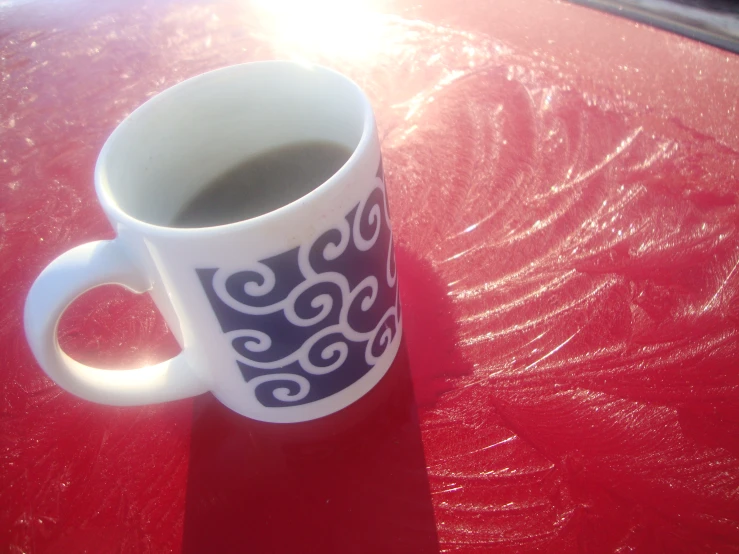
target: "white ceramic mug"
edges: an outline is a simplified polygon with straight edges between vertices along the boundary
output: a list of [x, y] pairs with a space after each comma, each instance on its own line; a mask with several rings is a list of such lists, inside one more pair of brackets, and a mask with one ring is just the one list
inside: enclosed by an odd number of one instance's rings
[[[270, 422], [295, 422], [315, 419], [343, 409], [369, 391], [386, 373], [398, 350], [402, 331], [399, 299], [380, 150], [373, 112], [365, 94], [349, 79], [328, 69], [285, 62], [259, 62], [223, 68], [182, 82], [146, 102], [116, 128], [101, 151], [95, 170], [96, 195], [118, 236], [113, 240], [87, 243], [62, 254], [43, 271], [31, 288], [25, 307], [25, 331], [33, 352], [45, 372], [62, 387], [83, 398], [105, 404], [136, 405], [179, 399], [210, 391], [228, 407], [247, 417]], [[250, 156], [289, 143], [313, 139], [338, 142], [354, 152], [345, 165], [327, 181], [299, 199], [265, 215], [227, 225], [190, 229], [168, 227], [173, 217], [208, 182]], [[112, 282], [138, 292], [149, 292], [183, 349], [179, 355], [160, 364], [128, 370], [104, 370], [83, 365], [63, 353], [55, 332], [64, 309], [85, 290]]]

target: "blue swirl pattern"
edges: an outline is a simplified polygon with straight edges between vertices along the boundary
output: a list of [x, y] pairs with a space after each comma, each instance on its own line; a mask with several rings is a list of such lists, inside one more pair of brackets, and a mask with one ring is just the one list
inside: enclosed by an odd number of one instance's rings
[[355, 205], [340, 223], [324, 232], [313, 242], [262, 260], [237, 272], [228, 274], [217, 268], [198, 268], [196, 272], [222, 329], [229, 339], [235, 355], [235, 362], [259, 403], [267, 407], [293, 406], [310, 403], [333, 395], [352, 385], [368, 372], [392, 343], [400, 328], [400, 307], [393, 244], [381, 162], [375, 177], [376, 185], [365, 200]]

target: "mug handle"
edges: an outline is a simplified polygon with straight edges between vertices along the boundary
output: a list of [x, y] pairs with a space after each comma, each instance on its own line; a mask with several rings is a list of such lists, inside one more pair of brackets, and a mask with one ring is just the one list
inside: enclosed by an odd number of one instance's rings
[[62, 313], [73, 300], [86, 291], [103, 284], [117, 284], [139, 294], [150, 289], [150, 283], [133, 264], [116, 240], [91, 242], [72, 249], [61, 255], [45, 268], [33, 284], [26, 301], [24, 315], [25, 332], [32, 351], [46, 374], [63, 388], [84, 399], [104, 404], [126, 406], [149, 404], [191, 397], [208, 391], [207, 385], [197, 377], [182, 353], [160, 364], [125, 370], [109, 370], [90, 367], [76, 361], [63, 352], [58, 342], [57, 329]]

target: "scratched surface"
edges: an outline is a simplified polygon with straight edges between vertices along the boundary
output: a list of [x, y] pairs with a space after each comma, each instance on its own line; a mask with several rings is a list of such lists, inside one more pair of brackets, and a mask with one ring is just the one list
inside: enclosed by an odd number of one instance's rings
[[[739, 56], [587, 9], [546, 0], [485, 2], [289, 1], [62, 2], [0, 2], [0, 384], [0, 552], [242, 552], [398, 552], [739, 552], [739, 166]], [[363, 404], [324, 422], [286, 430], [248, 422], [221, 409], [209, 397], [143, 408], [110, 408], [83, 402], [56, 388], [31, 358], [21, 330], [22, 303], [34, 277], [54, 256], [77, 244], [113, 234], [94, 198], [91, 169], [104, 139], [123, 117], [150, 96], [189, 76], [224, 65], [273, 57], [306, 60], [336, 67], [364, 87], [374, 104], [381, 132], [404, 304], [405, 346], [387, 382]], [[66, 314], [60, 328], [60, 342], [77, 359], [107, 367], [124, 367], [164, 359], [179, 349], [149, 300], [108, 286], [83, 295]]]

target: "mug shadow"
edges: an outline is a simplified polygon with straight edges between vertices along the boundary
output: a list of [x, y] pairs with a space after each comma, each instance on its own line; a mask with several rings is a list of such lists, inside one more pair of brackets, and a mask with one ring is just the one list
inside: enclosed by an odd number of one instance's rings
[[312, 422], [284, 425], [253, 421], [228, 410], [209, 394], [196, 398], [194, 404], [183, 541], [183, 553], [219, 552], [300, 553], [439, 553], [439, 547], [408, 355], [404, 339], [397, 356], [384, 378], [366, 396], [340, 412]]

